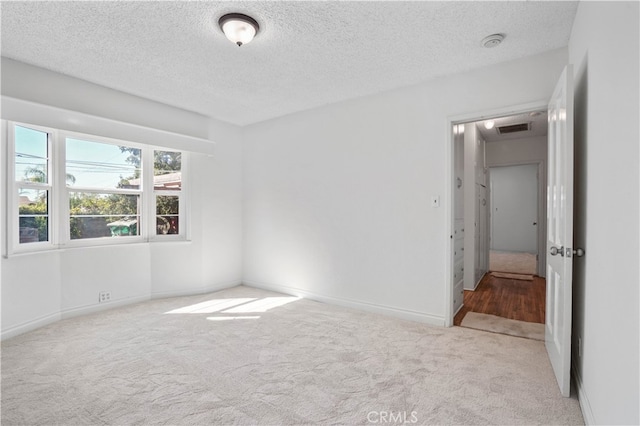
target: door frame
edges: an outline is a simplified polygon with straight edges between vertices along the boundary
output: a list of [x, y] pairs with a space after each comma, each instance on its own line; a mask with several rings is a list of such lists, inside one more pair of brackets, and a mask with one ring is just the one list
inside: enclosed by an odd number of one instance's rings
[[[447, 202], [445, 206], [445, 235], [442, 237], [446, 239], [445, 245], [448, 258], [445, 264], [445, 303], [444, 322], [446, 327], [452, 327], [455, 313], [453, 309], [454, 291], [455, 282], [453, 278], [454, 262], [453, 252], [454, 248], [453, 232], [454, 222], [454, 193], [455, 189], [454, 160], [454, 140], [453, 125], [490, 119], [548, 109], [548, 99], [526, 103], [451, 116], [447, 116], [446, 129], [445, 169], [448, 180], [446, 187], [446, 198]], [[546, 173], [546, 166], [544, 172]]]
[[[546, 195], [547, 189], [547, 163], [545, 160], [533, 161], [512, 162], [491, 164], [487, 164], [488, 169], [500, 167], [518, 166], [525, 165], [537, 165], [538, 172], [537, 189], [538, 204], [537, 209], [537, 221], [538, 225], [536, 239], [537, 237], [538, 258], [536, 264], [536, 274], [541, 277], [545, 277], [546, 273], [546, 225], [546, 207], [547, 199]], [[489, 226], [492, 226], [492, 220]], [[491, 209], [489, 214], [492, 214]]]

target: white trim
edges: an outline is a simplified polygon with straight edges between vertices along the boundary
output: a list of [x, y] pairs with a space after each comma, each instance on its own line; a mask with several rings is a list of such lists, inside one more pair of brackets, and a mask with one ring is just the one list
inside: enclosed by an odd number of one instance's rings
[[141, 152], [142, 157], [141, 166], [142, 170], [140, 175], [142, 192], [139, 206], [140, 210], [140, 219], [138, 227], [139, 234], [144, 240], [149, 241], [150, 237], [155, 234], [155, 226], [156, 220], [154, 194], [154, 185], [153, 181], [154, 175], [154, 152], [155, 148], [144, 147]]
[[515, 115], [544, 109], [544, 110], [548, 109], [548, 100], [539, 100], [533, 102], [511, 106], [467, 113], [448, 116], [449, 128], [454, 124], [460, 124], [485, 120], [493, 118], [498, 118], [511, 115]]
[[7, 120], [28, 123], [36, 122], [40, 125], [73, 132], [77, 132], [110, 138], [141, 143], [148, 145], [201, 153], [208, 155], [215, 155], [215, 142], [210, 140], [191, 136], [101, 117], [80, 112], [42, 104], [6, 96], [1, 96], [2, 109], [2, 118]]
[[454, 140], [453, 125], [447, 120], [446, 137], [448, 141], [447, 149], [445, 149], [445, 176], [450, 176], [450, 182], [445, 188], [445, 200], [449, 201], [444, 203], [445, 213], [445, 228], [446, 248], [445, 253], [449, 254], [445, 263], [445, 268], [444, 282], [450, 284], [445, 287], [445, 299], [444, 326], [451, 327], [454, 325], [453, 320], [457, 312], [453, 312], [454, 288], [453, 275], [455, 258], [452, 255], [455, 242], [453, 238], [454, 233], [455, 215], [454, 197], [455, 191], [453, 186], [455, 178], [454, 164], [454, 151], [455, 147]]
[[[149, 217], [153, 219], [145, 228], [148, 233], [147, 237], [149, 241], [191, 241], [191, 233], [190, 186], [190, 152], [164, 149], [166, 151], [181, 152], [181, 178], [182, 184], [180, 190], [155, 190], [153, 186], [150, 188], [148, 200], [146, 202], [149, 207], [150, 211]], [[177, 196], [179, 209], [178, 214], [178, 234], [157, 234], [157, 227], [156, 223], [157, 213], [157, 196]], [[150, 163], [150, 176], [147, 182], [153, 182], [154, 175], [155, 171], [154, 166], [154, 153], [157, 149], [154, 148], [150, 153], [151, 158]]]
[[[5, 150], [6, 154], [6, 218], [3, 224], [7, 232], [6, 247], [2, 247], [4, 257], [27, 253], [60, 250], [68, 248], [102, 246], [165, 241], [190, 241], [189, 152], [162, 146], [142, 144], [126, 140], [115, 140], [107, 137], [45, 127], [37, 124], [10, 121], [2, 119], [2, 124], [6, 137], [2, 139], [6, 144]], [[70, 186], [65, 185], [66, 167], [65, 147], [67, 137], [89, 142], [116, 146], [123, 145], [140, 149], [142, 158], [141, 170], [142, 188], [137, 190], [131, 189]], [[79, 193], [135, 195], [139, 197], [138, 212], [138, 235], [117, 237], [117, 239], [106, 237], [71, 239], [69, 233], [70, 225], [69, 202], [69, 193]], [[153, 188], [153, 154], [155, 150], [164, 150], [182, 153], [183, 162], [181, 170], [183, 178], [182, 190], [170, 193], [179, 197], [179, 235], [156, 236], [155, 192]], [[15, 180], [14, 147], [14, 126], [21, 126], [46, 133], [48, 137], [48, 181], [45, 185]], [[19, 244], [19, 228], [16, 224], [19, 204], [17, 187], [48, 191], [49, 237], [47, 241]]]
[[[462, 309], [464, 307], [464, 303], [462, 304], [461, 304], [459, 308], [454, 312], [453, 317], [459, 313]], [[473, 289], [472, 291], [474, 291]]]
[[148, 295], [133, 296], [104, 303], [99, 303], [66, 309], [61, 311], [61, 319], [66, 319], [89, 314], [107, 310], [113, 308], [119, 307], [136, 303], [150, 300], [150, 296]]
[[[58, 201], [58, 192], [55, 186], [57, 174], [56, 149], [54, 141], [57, 137], [57, 130], [37, 125], [13, 122], [2, 120], [6, 127], [6, 155], [5, 162], [7, 173], [6, 195], [7, 237], [7, 250], [6, 255], [16, 253], [40, 252], [55, 249], [57, 222], [59, 218], [56, 209]], [[47, 134], [47, 147], [46, 170], [47, 182], [39, 183], [16, 180], [15, 154], [15, 126]], [[47, 240], [22, 244], [20, 243], [19, 208], [19, 188], [47, 192]]]
[[43, 327], [57, 322], [61, 320], [90, 314], [104, 311], [119, 307], [161, 298], [186, 296], [210, 293], [241, 285], [241, 281], [237, 280], [190, 290], [181, 290], [170, 292], [153, 293], [128, 297], [111, 301], [106, 303], [99, 303], [66, 309], [58, 312], [40, 317], [8, 328], [2, 331], [0, 335], [0, 340], [5, 340]]
[[4, 341], [4, 340], [29, 332], [53, 323], [57, 322], [61, 320], [61, 315], [58, 311], [57, 313], [46, 315], [27, 322], [10, 327], [2, 331], [0, 336], [0, 340]]
[[452, 194], [455, 192], [453, 187], [455, 178], [454, 173], [453, 157], [454, 141], [453, 126], [459, 124], [480, 121], [487, 119], [519, 114], [532, 111], [548, 108], [548, 100], [538, 100], [538, 101], [477, 112], [471, 112], [462, 114], [447, 116], [447, 122], [446, 141], [448, 145], [445, 151], [445, 162], [446, 174], [449, 183], [446, 190], [448, 196], [446, 220], [446, 243], [448, 260], [445, 264], [446, 275], [445, 280], [446, 285], [445, 292], [446, 297], [445, 304], [445, 324], [452, 325], [455, 314], [453, 312], [453, 293], [455, 285], [451, 272], [453, 267], [453, 245], [450, 237], [453, 233], [453, 228], [454, 200]]
[[576, 391], [585, 424], [586, 425], [594, 425], [598, 424], [595, 419], [593, 413], [591, 406], [584, 387], [582, 381], [575, 359], [573, 359], [572, 366], [572, 372], [574, 383], [576, 386]]
[[371, 303], [356, 301], [351, 299], [337, 298], [286, 286], [254, 281], [243, 281], [243, 285], [251, 287], [274, 291], [294, 296], [301, 297], [325, 303], [389, 316], [398, 318], [432, 325], [441, 327], [445, 325], [445, 318], [441, 316], [407, 310]]
[[7, 218], [9, 212], [8, 199], [8, 168], [7, 154], [8, 156], [8, 128], [6, 120], [0, 120], [0, 165], [2, 165], [0, 172], [0, 237], [0, 252], [3, 258], [5, 257], [9, 251], [10, 238], [7, 233], [9, 229]]
[[239, 280], [232, 281], [201, 287], [185, 290], [178, 290], [159, 292], [151, 292], [151, 299], [156, 299], [176, 297], [188, 296], [204, 294], [215, 292], [234, 287], [241, 285], [243, 281]]

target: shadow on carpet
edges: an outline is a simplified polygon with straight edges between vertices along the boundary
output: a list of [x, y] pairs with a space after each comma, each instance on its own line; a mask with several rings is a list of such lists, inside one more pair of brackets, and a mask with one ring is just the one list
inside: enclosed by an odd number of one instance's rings
[[462, 320], [461, 325], [463, 327], [496, 333], [503, 334], [535, 340], [544, 341], [544, 324], [534, 323], [527, 322], [509, 319], [493, 315], [472, 312], [468, 312]]

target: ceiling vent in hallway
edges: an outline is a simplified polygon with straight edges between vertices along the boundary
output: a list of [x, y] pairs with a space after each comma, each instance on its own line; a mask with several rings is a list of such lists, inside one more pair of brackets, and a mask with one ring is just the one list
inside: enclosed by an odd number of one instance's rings
[[496, 126], [497, 132], [500, 134], [508, 134], [526, 131], [530, 131], [531, 129], [531, 124], [532, 123], [529, 122], [525, 123], [517, 124], [501, 126]]

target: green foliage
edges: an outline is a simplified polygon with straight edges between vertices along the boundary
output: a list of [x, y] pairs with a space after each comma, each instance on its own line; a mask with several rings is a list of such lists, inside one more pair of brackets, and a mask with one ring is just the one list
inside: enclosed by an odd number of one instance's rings
[[26, 169], [24, 173], [24, 181], [38, 183], [46, 183], [46, 174], [44, 170], [43, 166], [33, 166]]
[[[46, 183], [47, 181], [46, 174], [43, 166], [33, 166], [26, 169], [24, 173], [24, 181], [28, 182], [41, 183]], [[66, 181], [68, 184], [72, 184], [76, 182], [76, 177], [72, 174], [66, 174]]]
[[[158, 175], [181, 170], [181, 152], [167, 151], [162, 151], [154, 150], [154, 175]], [[127, 177], [120, 177], [119, 188], [127, 188], [131, 187], [130, 180], [136, 179], [140, 179], [141, 153], [140, 149], [123, 146], [119, 146], [121, 152], [129, 154], [125, 161], [135, 166], [136, 168], [134, 175]]]
[[163, 151], [154, 151], [154, 170], [157, 172], [154, 174], [161, 174], [157, 171], [164, 171], [168, 172], [179, 171], [181, 170], [181, 152]]
[[177, 215], [179, 212], [179, 198], [176, 196], [156, 196], [156, 211], [157, 215]]
[[177, 234], [178, 232], [179, 197], [162, 195], [156, 197], [156, 230], [158, 234]]
[[[110, 194], [71, 193], [69, 201], [70, 213], [70, 239], [90, 238], [108, 236], [113, 235], [107, 224], [117, 221], [125, 220], [136, 220], [138, 212], [138, 195]], [[46, 197], [29, 204], [20, 206], [19, 215], [37, 215], [33, 217], [20, 217], [20, 227], [38, 229], [39, 241], [46, 241], [48, 237], [48, 213]], [[179, 210], [179, 196], [157, 196], [156, 201], [157, 224], [159, 231], [162, 227], [164, 233], [177, 233], [177, 217]], [[163, 174], [181, 170], [181, 152], [154, 150], [154, 175]], [[122, 177], [118, 186], [122, 188], [130, 185], [129, 180], [140, 179], [141, 149], [121, 146], [120, 151], [130, 153], [126, 160], [130, 164], [135, 165], [137, 169], [133, 176]], [[44, 168], [35, 166], [25, 170], [24, 181], [38, 183], [46, 183], [47, 177]], [[75, 176], [67, 174], [66, 179], [68, 183], [75, 183]], [[133, 225], [132, 229], [137, 233], [137, 226]]]
[[125, 152], [129, 153], [129, 155], [126, 160], [129, 163], [135, 166], [137, 167], [135, 168], [140, 168], [141, 164], [141, 150], [137, 148], [128, 147], [124, 146], [119, 147], [122, 153], [126, 153]]
[[135, 219], [137, 215], [138, 196], [134, 195], [116, 194], [107, 194], [109, 195], [86, 193], [74, 193], [70, 195], [70, 233], [71, 239], [86, 238], [92, 238], [106, 236], [110, 236], [111, 232], [107, 224], [116, 221], [126, 219]]
[[21, 205], [19, 208], [19, 215], [40, 215], [33, 217], [20, 217], [19, 222], [20, 228], [28, 228], [37, 229], [38, 233], [38, 241], [48, 241], [48, 210], [46, 200], [44, 198], [27, 205]]
[[[162, 151], [154, 150], [154, 169], [157, 171], [177, 171], [181, 170], [181, 152], [167, 151]], [[141, 165], [141, 151], [140, 149], [123, 146], [119, 146], [121, 152], [130, 154], [126, 159], [127, 162], [135, 166], [138, 170]], [[132, 179], [139, 178], [139, 171], [136, 171], [136, 175], [124, 179]]]

